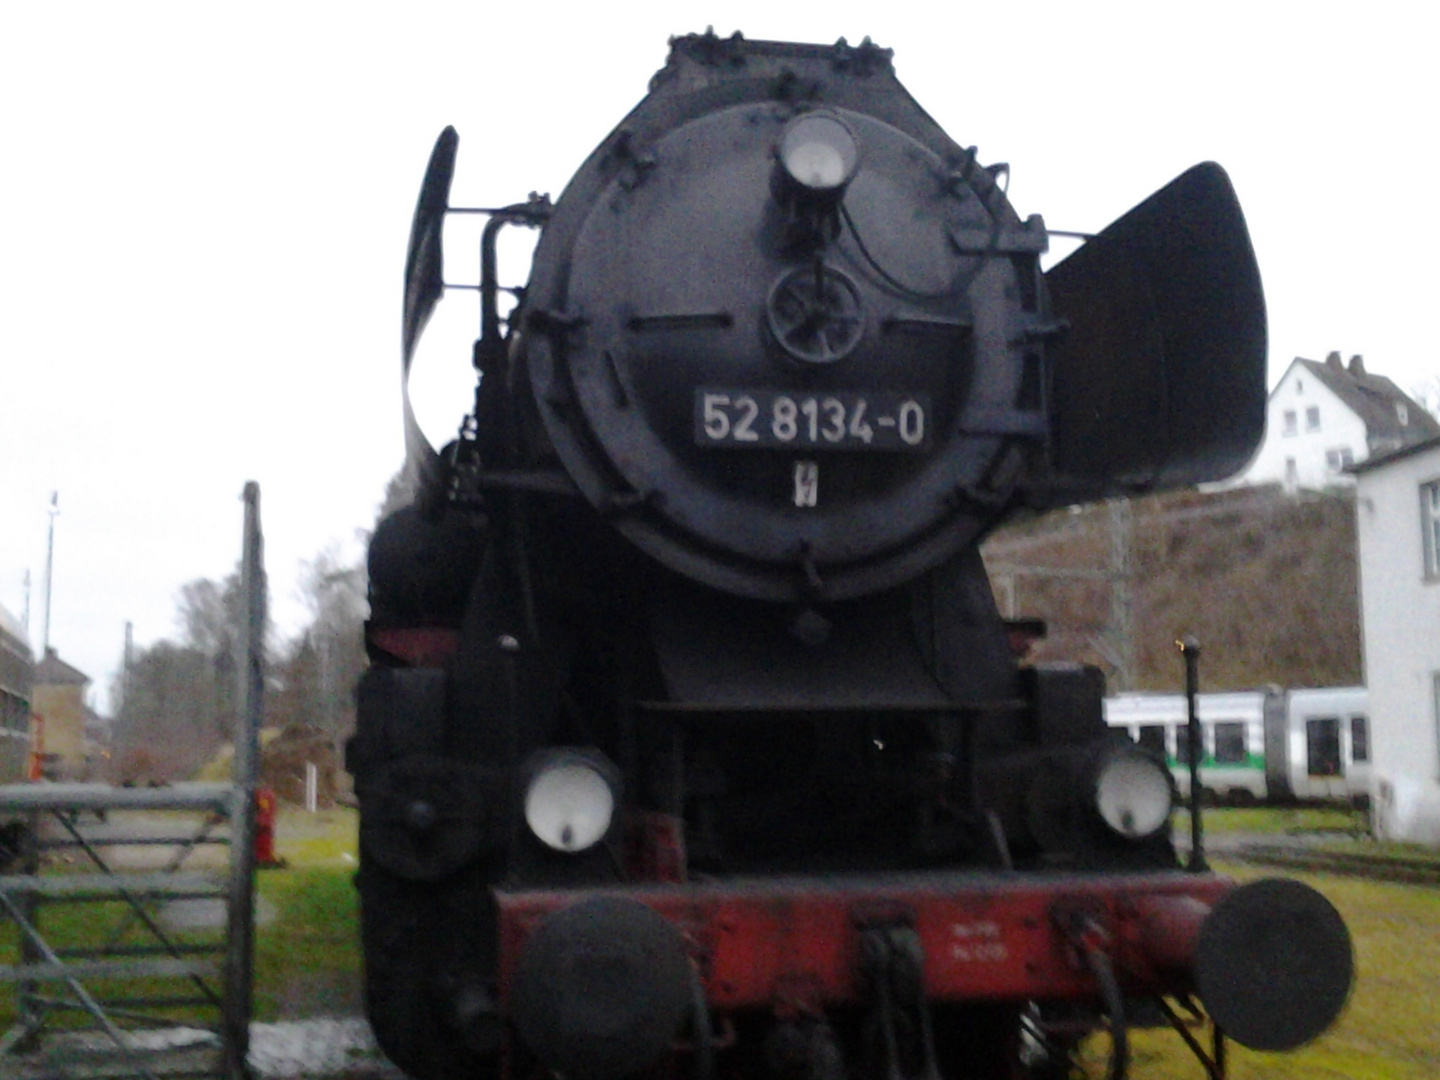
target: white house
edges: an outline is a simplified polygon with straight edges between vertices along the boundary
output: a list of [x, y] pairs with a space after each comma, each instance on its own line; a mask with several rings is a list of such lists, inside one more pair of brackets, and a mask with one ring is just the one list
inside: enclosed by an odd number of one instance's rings
[[1372, 817], [1378, 836], [1440, 846], [1440, 436], [1376, 457], [1354, 468], [1365, 674], [1369, 689], [1372, 742]]
[[1379, 455], [1440, 435], [1440, 424], [1387, 378], [1366, 372], [1362, 357], [1353, 355], [1347, 368], [1336, 351], [1323, 363], [1297, 357], [1269, 396], [1265, 439], [1248, 468], [1232, 482], [1247, 484], [1280, 483], [1289, 491], [1353, 484], [1354, 478], [1343, 470]]

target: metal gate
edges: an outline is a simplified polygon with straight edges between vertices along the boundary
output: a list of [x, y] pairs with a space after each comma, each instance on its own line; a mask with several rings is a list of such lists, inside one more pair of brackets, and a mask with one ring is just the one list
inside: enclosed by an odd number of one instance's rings
[[[0, 812], [28, 814], [32, 826], [20, 873], [0, 875], [0, 925], [12, 921], [17, 948], [0, 965], [0, 983], [13, 986], [14, 1018], [0, 1040], [0, 1077], [54, 1080], [203, 1077], [242, 1080], [247, 1077], [254, 943], [254, 815], [263, 688], [264, 579], [258, 485], [245, 485], [242, 584], [246, 624], [231, 783], [179, 783], [153, 788], [41, 783], [0, 786]], [[220, 859], [199, 854], [219, 849]]]

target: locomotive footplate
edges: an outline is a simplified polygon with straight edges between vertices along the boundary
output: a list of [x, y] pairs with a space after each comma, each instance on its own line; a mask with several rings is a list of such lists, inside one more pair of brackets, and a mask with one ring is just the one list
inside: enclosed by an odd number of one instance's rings
[[[777, 1006], [800, 991], [817, 1006], [859, 1003], [866, 995], [864, 944], [867, 929], [880, 923], [908, 925], [917, 936], [924, 955], [924, 994], [928, 1000], [955, 1002], [1094, 998], [1095, 980], [1070, 944], [1063, 915], [1081, 905], [1106, 930], [1117, 973], [1129, 992], [1187, 992], [1193, 988], [1192, 962], [1200, 927], [1214, 905], [1235, 886], [1225, 877], [1176, 873], [1159, 876], [1049, 876], [1017, 874], [922, 874], [860, 879], [743, 879], [695, 885], [605, 889], [603, 896], [626, 899], [658, 913], [680, 931], [713, 1009], [720, 1011]], [[500, 913], [500, 986], [509, 987], [529, 937], [553, 914], [597, 892], [496, 892]]]
[[1173, 996], [1190, 1008], [1197, 998], [1211, 1018], [1218, 1048], [1226, 1035], [1256, 1050], [1292, 1050], [1321, 1034], [1342, 1011], [1353, 981], [1353, 950], [1344, 922], [1323, 895], [1297, 881], [1272, 879], [1240, 885], [1217, 875], [1173, 872], [1159, 875], [929, 873], [875, 877], [740, 879], [699, 884], [540, 892], [498, 891], [501, 998], [523, 1041], [559, 1069], [554, 1031], [566, 1032], [584, 1072], [607, 1054], [626, 1066], [603, 1074], [609, 1080], [653, 1060], [688, 1009], [698, 1030], [710, 1030], [709, 1017], [755, 1010], [822, 1021], [832, 1007], [867, 1006], [886, 1024], [905, 1013], [922, 1062], [932, 1062], [930, 1006], [996, 1007], [1070, 1001], [1098, 1005], [1122, 1047], [1127, 998]]

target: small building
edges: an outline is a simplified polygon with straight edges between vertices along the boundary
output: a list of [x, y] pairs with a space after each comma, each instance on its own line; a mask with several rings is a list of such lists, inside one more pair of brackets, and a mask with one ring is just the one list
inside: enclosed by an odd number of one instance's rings
[[62, 780], [84, 780], [86, 772], [86, 721], [90, 714], [85, 701], [86, 689], [91, 681], [89, 677], [59, 658], [55, 649], [50, 646], [36, 668], [32, 700], [43, 772], [47, 778]]
[[35, 665], [26, 633], [21, 623], [4, 608], [0, 606], [0, 784], [17, 782], [25, 777], [31, 748], [31, 709]]
[[1372, 821], [1379, 837], [1440, 846], [1440, 440], [1439, 436], [1368, 460], [1354, 468], [1365, 674], [1370, 693], [1372, 744]]
[[1345, 471], [1372, 458], [1440, 436], [1440, 423], [1386, 377], [1367, 373], [1361, 355], [1352, 356], [1347, 366], [1335, 351], [1322, 363], [1297, 356], [1269, 396], [1265, 439], [1246, 470], [1233, 482], [1245, 484], [1280, 483], [1291, 493], [1299, 489], [1317, 490], [1354, 484], [1354, 476]]

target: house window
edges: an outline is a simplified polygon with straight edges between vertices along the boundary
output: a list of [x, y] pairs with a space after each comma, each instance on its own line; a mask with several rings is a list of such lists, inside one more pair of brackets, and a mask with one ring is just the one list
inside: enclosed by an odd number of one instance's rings
[[1297, 421], [1297, 414], [1295, 410], [1285, 410], [1283, 413], [1283, 435], [1290, 436], [1296, 435], [1298, 430]]
[[1320, 409], [1316, 406], [1311, 406], [1306, 408], [1306, 431], [1316, 431], [1320, 429]]
[[1287, 487], [1294, 487], [1298, 482], [1298, 469], [1295, 457], [1287, 457], [1285, 460], [1285, 483]]
[[1408, 409], [1405, 403], [1396, 402], [1395, 407], [1398, 421], [1401, 426], [1408, 426]]
[[1440, 576], [1440, 480], [1421, 485], [1421, 519], [1424, 555], [1424, 571], [1427, 578]]
[[1217, 722], [1214, 726], [1214, 759], [1217, 764], [1235, 764], [1244, 763], [1247, 759], [1245, 727], [1244, 722]]
[[1299, 395], [1303, 394], [1303, 381], [1297, 379], [1295, 384], [1296, 390], [1296, 394]]
[[1352, 760], [1357, 763], [1369, 761], [1368, 738], [1368, 724], [1367, 717], [1363, 715], [1355, 715], [1350, 718], [1352, 753]]
[[1328, 471], [1337, 473], [1353, 464], [1353, 453], [1349, 447], [1326, 450], [1326, 458]]
[[1436, 732], [1437, 758], [1437, 775], [1440, 775], [1440, 672], [1432, 673], [1432, 692]]

